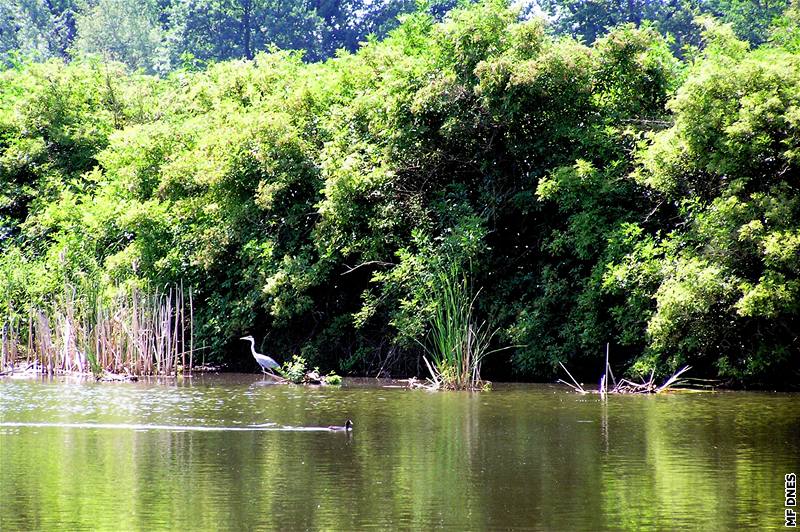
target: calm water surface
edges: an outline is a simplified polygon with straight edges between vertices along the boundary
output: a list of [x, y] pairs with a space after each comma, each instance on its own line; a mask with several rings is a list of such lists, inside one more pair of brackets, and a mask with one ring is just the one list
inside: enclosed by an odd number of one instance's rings
[[[731, 393], [612, 397], [608, 401], [572, 394], [564, 388], [545, 385], [507, 385], [486, 393], [426, 393], [349, 381], [343, 388], [308, 388], [270, 385], [254, 374], [191, 378], [169, 383], [85, 383], [63, 380], [0, 380], [0, 530], [148, 530], [377, 529], [698, 530], [783, 529], [783, 476], [800, 470], [798, 394]], [[296, 429], [342, 424], [351, 417], [357, 429], [351, 434]]]

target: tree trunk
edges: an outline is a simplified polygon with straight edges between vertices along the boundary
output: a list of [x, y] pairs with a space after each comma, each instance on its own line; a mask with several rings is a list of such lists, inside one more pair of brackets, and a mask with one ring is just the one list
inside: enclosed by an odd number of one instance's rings
[[628, 20], [633, 23], [638, 27], [641, 22], [641, 14], [638, 8], [636, 0], [627, 0], [628, 10]]
[[246, 59], [253, 59], [253, 53], [251, 47], [251, 41], [252, 25], [251, 21], [252, 9], [252, 0], [244, 0], [242, 3], [242, 13], [241, 26], [242, 38], [243, 52]]

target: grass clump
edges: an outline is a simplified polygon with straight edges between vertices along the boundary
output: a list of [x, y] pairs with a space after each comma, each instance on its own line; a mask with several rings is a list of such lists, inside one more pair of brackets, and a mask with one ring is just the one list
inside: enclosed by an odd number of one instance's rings
[[325, 379], [326, 384], [337, 386], [341, 385], [343, 380], [341, 376], [340, 376], [334, 372], [330, 372], [328, 375], [324, 376], [324, 381]]
[[342, 377], [332, 372], [327, 375], [321, 375], [317, 366], [312, 370], [308, 369], [306, 361], [304, 357], [297, 355], [293, 355], [291, 360], [287, 361], [280, 367], [276, 369], [277, 373], [287, 381], [294, 384], [336, 385], [342, 385]]
[[293, 355], [291, 360], [287, 361], [280, 367], [276, 369], [277, 373], [290, 382], [297, 384], [302, 383], [306, 373], [306, 363], [303, 357], [297, 355]]
[[427, 345], [423, 345], [432, 361], [423, 357], [431, 375], [433, 388], [442, 389], [462, 389], [476, 390], [487, 389], [480, 376], [481, 364], [486, 356], [502, 349], [490, 349], [491, 342], [498, 329], [492, 329], [486, 320], [478, 320], [475, 305], [480, 289], [473, 295], [469, 279], [456, 264], [442, 269], [435, 275], [433, 289], [430, 293], [430, 304], [433, 308]]

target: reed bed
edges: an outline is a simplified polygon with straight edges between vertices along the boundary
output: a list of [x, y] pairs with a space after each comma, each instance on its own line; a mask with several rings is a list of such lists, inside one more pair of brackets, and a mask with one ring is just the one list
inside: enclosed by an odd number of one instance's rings
[[191, 371], [194, 364], [194, 356], [192, 290], [185, 290], [182, 283], [166, 287], [163, 291], [147, 293], [137, 289], [120, 289], [110, 298], [95, 293], [79, 296], [73, 287], [67, 287], [63, 295], [48, 305], [30, 309], [26, 320], [19, 317], [6, 320], [2, 328], [2, 358], [0, 362], [0, 371], [8, 371], [23, 364], [25, 369], [47, 374], [76, 373], [143, 375], [172, 375], [184, 370]]

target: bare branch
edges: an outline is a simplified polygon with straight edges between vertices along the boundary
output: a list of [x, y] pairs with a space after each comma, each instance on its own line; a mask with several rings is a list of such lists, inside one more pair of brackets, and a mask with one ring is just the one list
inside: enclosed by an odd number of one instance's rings
[[357, 265], [353, 267], [348, 266], [348, 270], [339, 275], [344, 276], [362, 267], [367, 266], [397, 266], [397, 264], [395, 263], [380, 261], [368, 261]]

